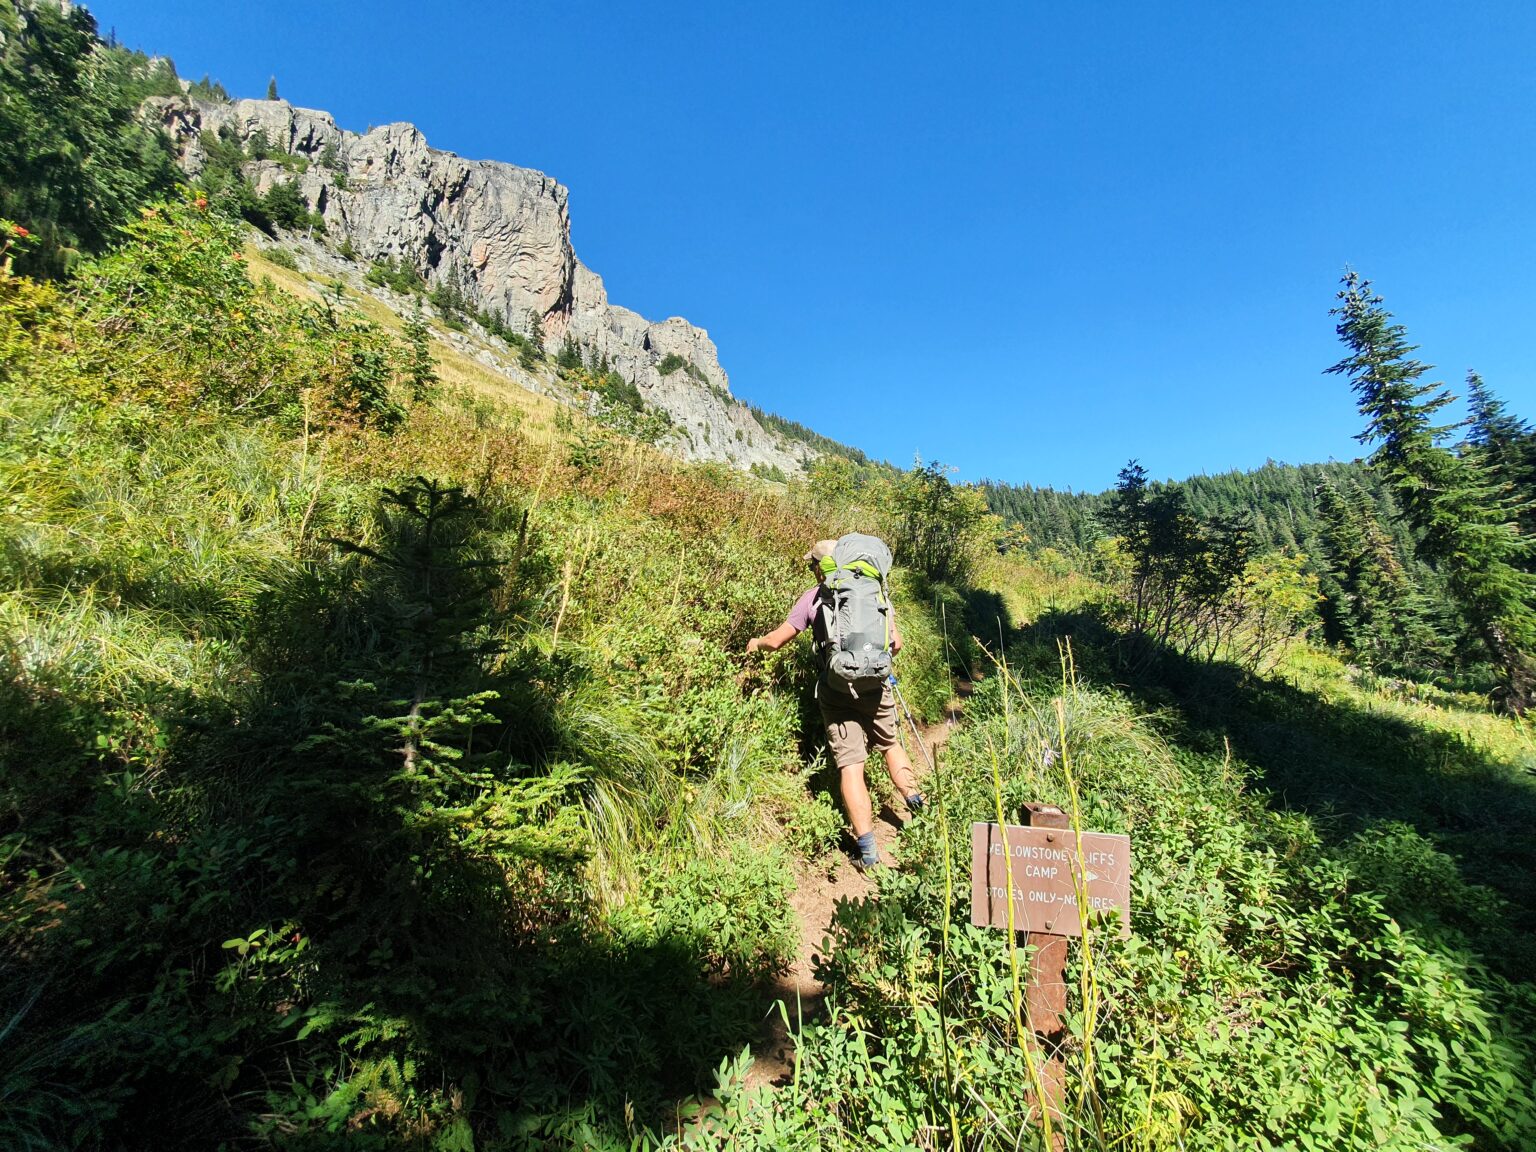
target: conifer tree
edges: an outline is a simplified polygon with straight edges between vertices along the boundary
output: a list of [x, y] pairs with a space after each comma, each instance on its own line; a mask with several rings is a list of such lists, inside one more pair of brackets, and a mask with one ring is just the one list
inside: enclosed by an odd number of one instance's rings
[[1438, 567], [1473, 632], [1483, 641], [1503, 680], [1501, 695], [1509, 708], [1523, 713], [1536, 696], [1536, 612], [1532, 611], [1536, 582], [1524, 569], [1529, 547], [1516, 532], [1510, 507], [1474, 455], [1459, 456], [1437, 442], [1450, 428], [1433, 425], [1432, 416], [1452, 400], [1440, 384], [1419, 382], [1430, 366], [1412, 358], [1404, 327], [1395, 323], [1367, 282], [1351, 271], [1343, 278], [1336, 331], [1351, 353], [1328, 371], [1349, 377], [1367, 427], [1356, 439], [1375, 448], [1369, 458], [1416, 533], [1417, 555]]
[[201, 79], [191, 85], [188, 94], [194, 99], [210, 102], [229, 102], [228, 92], [220, 82], [212, 80], [209, 73], [205, 73]]
[[275, 101], [279, 99], [277, 83], [274, 75], [269, 80], [269, 84], [267, 90], [266, 99], [270, 101]]
[[1347, 646], [1370, 665], [1387, 662], [1405, 666], [1423, 659], [1436, 646], [1433, 631], [1425, 617], [1422, 599], [1377, 516], [1369, 495], [1347, 480], [1342, 487], [1325, 475], [1319, 483], [1317, 498], [1323, 525], [1320, 535], [1324, 626], [1328, 640]]
[[1132, 631], [1139, 633], [1145, 626], [1149, 588], [1152, 579], [1151, 556], [1147, 509], [1147, 473], [1138, 461], [1132, 460], [1118, 473], [1118, 485], [1105, 510], [1104, 519], [1119, 535], [1132, 560]]
[[264, 126], [258, 128], [247, 141], [245, 147], [246, 153], [250, 159], [257, 160], [267, 159], [272, 155], [274, 150], [267, 132]]
[[1508, 412], [1505, 405], [1487, 386], [1477, 372], [1471, 370], [1467, 377], [1469, 408], [1467, 448], [1497, 483], [1503, 486], [1515, 512], [1523, 537], [1536, 538], [1536, 434], [1527, 422]]
[[1360, 594], [1355, 582], [1365, 553], [1360, 525], [1337, 487], [1326, 476], [1318, 486], [1318, 505], [1323, 527], [1319, 535], [1322, 566], [1320, 589], [1323, 596], [1322, 612], [1325, 638], [1331, 643], [1352, 647], [1358, 647]]
[[508, 757], [501, 738], [521, 718], [499, 689], [515, 686], [493, 672], [505, 646], [493, 600], [506, 565], [486, 547], [483, 505], [460, 487], [418, 477], [384, 492], [367, 542], [330, 541], [357, 559], [343, 604], [329, 606], [330, 620], [362, 635], [360, 640], [327, 637], [346, 652], [336, 670], [344, 679], [307, 687], [322, 724], [297, 747], [302, 755], [284, 793], [312, 840], [311, 868], [341, 877], [352, 875], [395, 895], [392, 908], [369, 900], [341, 910], [335, 933], [393, 949], [396, 985], [429, 998], [444, 971], [430, 971], [423, 943], [452, 930], [465, 914], [457, 900], [484, 863], [501, 884], [520, 860], [554, 862], [580, 856], [582, 837], [575, 808], [550, 809], [577, 782], [573, 769], [558, 764], [542, 775]]
[[424, 401], [432, 395], [439, 380], [431, 352], [431, 340], [429, 328], [424, 318], [419, 295], [415, 301], [414, 310], [404, 323], [403, 332], [407, 346], [407, 359], [406, 374], [410, 387], [412, 400], [416, 402]]

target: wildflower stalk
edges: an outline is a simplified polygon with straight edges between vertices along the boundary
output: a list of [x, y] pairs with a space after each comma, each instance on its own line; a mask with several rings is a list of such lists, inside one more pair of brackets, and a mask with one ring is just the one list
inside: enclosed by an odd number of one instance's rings
[[952, 845], [944, 789], [938, 779], [937, 766], [941, 750], [934, 747], [936, 808], [939, 820], [944, 860], [944, 902], [941, 941], [937, 969], [937, 1004], [945, 1077], [945, 1101], [949, 1115], [951, 1146], [954, 1152], [960, 1152], [960, 1127], [955, 1102], [955, 1082], [946, 1005], [946, 963], [948, 955], [954, 897]]
[[[1040, 1113], [1045, 1148], [1050, 1149], [1054, 1144], [1054, 1126], [1047, 1099], [1041, 1064], [1032, 1042], [1034, 1022], [1029, 1018], [1018, 956], [1016, 914], [1013, 897], [1014, 886], [1011, 848], [1006, 835], [1007, 822], [1002, 797], [1001, 765], [995, 743], [989, 736], [988, 747], [991, 766], [996, 817], [1004, 847], [1008, 953], [1010, 966], [1012, 1007], [1016, 1034]], [[1005, 721], [1005, 741], [1011, 731], [1009, 704], [1009, 685], [1011, 677], [1004, 655], [997, 659], [998, 672], [1003, 678], [1003, 697]]]
[[[1066, 705], [1069, 693], [1075, 706], [1078, 701], [1078, 685], [1070, 639], [1059, 646], [1063, 682], [1062, 690], [1055, 703], [1060, 754], [1059, 759], [1069, 801], [1069, 822], [1075, 838], [1078, 865], [1072, 872], [1082, 929], [1080, 952], [1079, 994], [1082, 1007], [1082, 1029], [1083, 1061], [1078, 1085], [1077, 1112], [1080, 1116], [1090, 1112], [1096, 1060], [1094, 1041], [1101, 1004], [1101, 991], [1097, 977], [1087, 880], [1081, 862], [1085, 858], [1081, 799], [1068, 742]], [[1097, 1108], [1092, 1107], [1096, 1128], [1099, 1120]]]
[[[955, 1081], [946, 1004], [946, 978], [954, 898], [953, 855], [945, 788], [938, 766], [942, 749], [936, 745], [933, 749], [933, 785], [943, 853], [944, 875], [944, 900], [940, 947], [937, 968], [937, 1005], [945, 1078], [945, 1103], [949, 1115], [950, 1141], [953, 1152], [960, 1152], [960, 1127], [955, 1101]], [[941, 604], [947, 667], [949, 642], [947, 627], [947, 613]]]

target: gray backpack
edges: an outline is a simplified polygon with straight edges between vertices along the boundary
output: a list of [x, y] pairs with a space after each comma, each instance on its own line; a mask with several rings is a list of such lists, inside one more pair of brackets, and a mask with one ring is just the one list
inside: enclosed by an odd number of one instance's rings
[[854, 533], [840, 537], [832, 554], [821, 561], [824, 578], [816, 607], [824, 624], [823, 681], [832, 691], [859, 698], [869, 692], [879, 693], [892, 671], [892, 611], [886, 583], [893, 560], [887, 545], [877, 537]]

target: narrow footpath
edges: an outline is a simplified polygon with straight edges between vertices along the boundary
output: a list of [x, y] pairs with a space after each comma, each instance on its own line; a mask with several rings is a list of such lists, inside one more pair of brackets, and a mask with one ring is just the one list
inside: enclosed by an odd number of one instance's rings
[[[809, 1022], [820, 1017], [825, 989], [814, 973], [816, 959], [822, 954], [838, 901], [864, 898], [874, 889], [874, 882], [858, 870], [847, 855], [839, 851], [820, 867], [798, 863], [791, 901], [799, 927], [799, 949], [792, 968], [775, 982], [775, 1000], [758, 1041], [753, 1044], [754, 1064], [747, 1081], [749, 1087], [786, 1083], [793, 1075], [793, 1036], [798, 1020]], [[876, 814], [874, 831], [881, 858], [900, 867], [899, 831], [909, 817], [884, 805]], [[969, 685], [957, 685], [957, 697], [946, 706], [946, 720], [922, 729], [922, 736], [931, 756], [944, 745], [958, 720]], [[904, 728], [909, 754], [920, 783], [928, 773], [928, 764], [921, 750], [911, 746], [911, 728]]]

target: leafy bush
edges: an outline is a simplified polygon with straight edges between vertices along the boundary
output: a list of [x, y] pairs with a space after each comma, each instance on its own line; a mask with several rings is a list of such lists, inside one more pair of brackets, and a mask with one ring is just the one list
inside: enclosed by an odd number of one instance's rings
[[786, 860], [777, 852], [763, 853], [756, 845], [736, 844], [723, 855], [694, 859], [678, 870], [655, 877], [651, 883], [650, 899], [654, 902], [658, 935], [684, 941], [700, 958], [708, 973], [760, 983], [784, 971], [792, 960], [799, 941], [794, 918], [788, 899], [793, 882]]
[[307, 228], [323, 232], [325, 228], [323, 217], [311, 211], [308, 203], [294, 180], [273, 184], [259, 202], [261, 211], [271, 225], [292, 230]]
[[900, 560], [925, 574], [930, 580], [965, 584], [986, 547], [996, 537], [997, 521], [988, 511], [984, 495], [977, 488], [952, 485], [944, 465], [934, 462], [925, 465], [920, 462], [911, 471], [902, 475], [893, 485], [892, 546]]
[[370, 267], [365, 277], [368, 282], [403, 295], [425, 292], [425, 284], [416, 269], [402, 258], [396, 257], [381, 261], [375, 261]]

